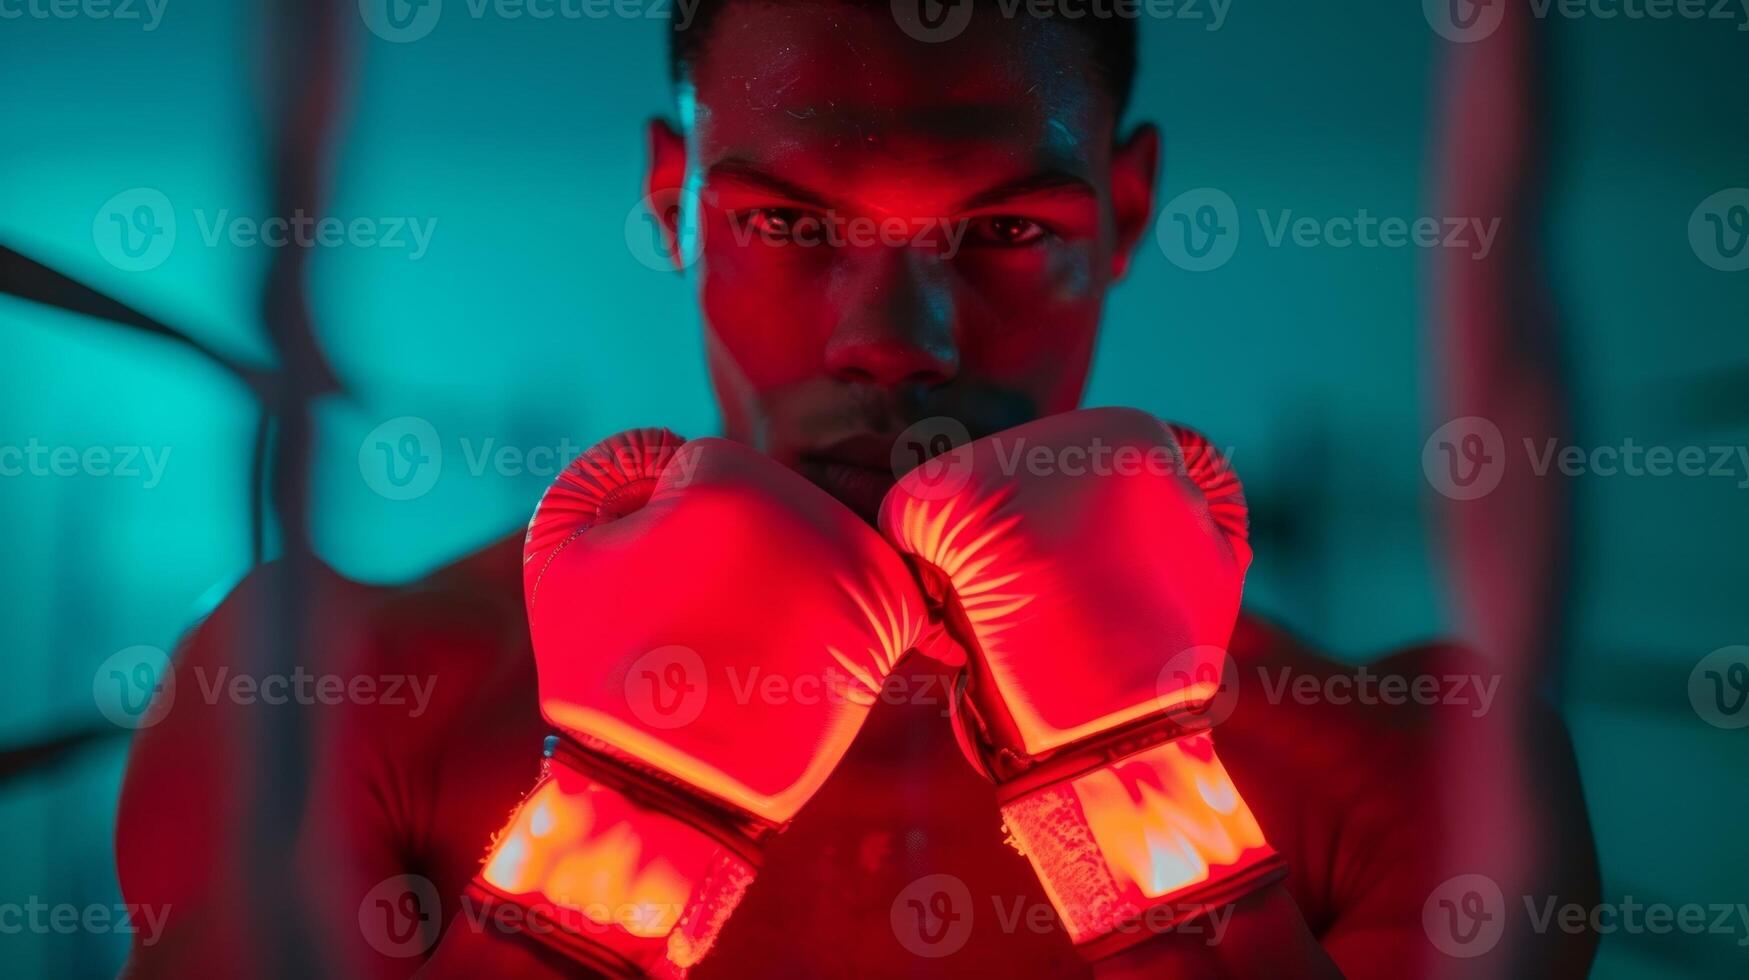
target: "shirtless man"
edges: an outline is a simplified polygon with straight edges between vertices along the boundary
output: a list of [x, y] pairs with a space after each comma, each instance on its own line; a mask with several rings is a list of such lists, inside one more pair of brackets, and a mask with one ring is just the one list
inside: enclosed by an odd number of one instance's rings
[[[1104, 302], [1151, 223], [1157, 131], [1120, 125], [1135, 65], [1134, 19], [1008, 17], [982, 6], [952, 40], [934, 44], [886, 3], [715, 0], [673, 35], [678, 122], [650, 124], [648, 185], [672, 253], [697, 290], [726, 441], [630, 434], [558, 482], [535, 525], [404, 588], [369, 587], [280, 562], [254, 571], [178, 651], [179, 690], [238, 666], [294, 579], [308, 615], [292, 629], [310, 674], [426, 679], [431, 700], [418, 712], [384, 697], [281, 707], [184, 696], [133, 744], [116, 836], [125, 899], [170, 908], [163, 935], [131, 957], [136, 976], [570, 976], [638, 970], [695, 976], [1306, 976], [1583, 975], [1596, 937], [1532, 928], [1517, 896], [1595, 902], [1597, 867], [1565, 727], [1527, 691], [1501, 690], [1492, 711], [1412, 700], [1394, 706], [1286, 696], [1257, 678], [1356, 680], [1276, 627], [1234, 610], [1248, 550], [1238, 487], [1195, 434], [1126, 412], [1077, 412]], [[1142, 754], [1207, 743], [1186, 706], [1212, 696], [1201, 652], [1187, 671], [1161, 670], [1185, 650], [1225, 645], [1232, 702], [1211, 711], [1220, 759], [1205, 771], [1232, 822], [1193, 878], [1103, 898], [1062, 867], [1017, 806]], [[1054, 632], [1021, 615], [995, 644], [970, 582], [925, 527], [950, 502], [1029, 529], [1027, 560], [999, 572], [1057, 569], [1075, 586], [1049, 610]], [[996, 474], [988, 440], [952, 451], [904, 478], [892, 450], [940, 450], [940, 419], [965, 427], [949, 443], [1020, 433], [1064, 461], [1072, 448], [1126, 446], [1173, 463], [1132, 483]], [[702, 669], [714, 698], [690, 724], [644, 724], [628, 674], [663, 636], [690, 641], [653, 671]], [[869, 693], [863, 698], [732, 696], [734, 677], [802, 678], [809, 629], [841, 639]], [[302, 794], [282, 848], [263, 850], [246, 805], [286, 775], [255, 750], [276, 713], [296, 713]], [[1494, 799], [1452, 799], [1441, 774], [1451, 743], [1505, 741], [1518, 762]], [[1409, 682], [1489, 672], [1486, 661], [1444, 646], [1401, 651], [1368, 669]], [[530, 841], [559, 839], [543, 860], [586, 855], [580, 887], [530, 886]], [[675, 916], [655, 924], [573, 916], [589, 897], [643, 912], [662, 904], [639, 887], [672, 897]], [[1161, 710], [1143, 716], [1107, 678], [1137, 675], [1140, 656]], [[1097, 876], [1108, 892], [1125, 863], [1095, 825]], [[830, 584], [889, 609], [861, 619]], [[1191, 764], [1186, 754], [1140, 780], [1158, 788]], [[1505, 905], [1464, 886], [1476, 874], [1504, 890]], [[1072, 717], [1079, 727], [1051, 741], [1043, 717]], [[593, 814], [594, 826], [564, 828], [559, 812]]]

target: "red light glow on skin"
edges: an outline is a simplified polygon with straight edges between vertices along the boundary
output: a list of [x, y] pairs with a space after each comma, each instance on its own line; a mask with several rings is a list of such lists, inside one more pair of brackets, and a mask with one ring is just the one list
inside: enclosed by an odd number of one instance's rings
[[[686, 187], [700, 204], [668, 218], [669, 233], [700, 246], [688, 276], [702, 303], [708, 363], [728, 435], [796, 468], [869, 519], [894, 477], [889, 467], [834, 455], [834, 446], [865, 435], [891, 443], [911, 423], [935, 416], [956, 417], [976, 436], [1075, 407], [1084, 387], [1104, 298], [1148, 224], [1158, 140], [1151, 128], [1119, 141], [1113, 104], [1080, 31], [1023, 18], [981, 17], [951, 44], [919, 44], [904, 36], [885, 6], [738, 3], [713, 20], [709, 44], [680, 95], [681, 129], [652, 124], [649, 187], [658, 200]], [[959, 247], [882, 243], [860, 247], [781, 244], [734, 234], [737, 229], [791, 226], [811, 216], [932, 228], [951, 222]]]

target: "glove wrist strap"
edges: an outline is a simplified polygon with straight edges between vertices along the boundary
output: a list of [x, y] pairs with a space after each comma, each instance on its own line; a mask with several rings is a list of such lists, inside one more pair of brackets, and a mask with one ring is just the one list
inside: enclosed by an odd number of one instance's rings
[[1010, 797], [1001, 808], [1011, 843], [1029, 859], [1072, 940], [1085, 957], [1096, 960], [1281, 879], [1285, 868], [1215, 754], [1211, 735], [1203, 732], [1146, 748], [1068, 779]]
[[487, 926], [522, 932], [610, 976], [681, 977], [706, 955], [756, 873], [756, 864], [719, 834], [706, 833], [694, 822], [650, 806], [648, 800], [601, 782], [557, 756], [546, 759], [542, 776], [497, 837], [469, 892], [493, 913], [477, 919]]

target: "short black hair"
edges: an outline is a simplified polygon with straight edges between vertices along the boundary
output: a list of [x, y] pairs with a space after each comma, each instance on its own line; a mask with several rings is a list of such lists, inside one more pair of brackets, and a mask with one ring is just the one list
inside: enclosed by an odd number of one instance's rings
[[[1131, 96], [1137, 62], [1138, 33], [1137, 20], [1134, 16], [1084, 16], [1063, 19], [1091, 40], [1095, 66], [1114, 102], [1115, 118], [1121, 119]], [[685, 81], [702, 51], [716, 16], [736, 0], [697, 0], [690, 19], [677, 14], [670, 18], [668, 55], [671, 80], [676, 86]], [[890, 7], [890, 0], [760, 0], [764, 2], [831, 2], [873, 7]], [[946, 0], [950, 3], [973, 3], [977, 0]], [[1021, 10], [1034, 5], [1022, 4]]]

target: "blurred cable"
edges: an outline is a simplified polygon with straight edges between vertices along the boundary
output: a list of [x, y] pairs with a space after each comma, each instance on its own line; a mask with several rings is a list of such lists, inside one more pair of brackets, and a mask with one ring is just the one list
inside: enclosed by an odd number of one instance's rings
[[266, 398], [275, 387], [276, 374], [245, 365], [207, 346], [189, 334], [133, 308], [88, 284], [79, 281], [9, 247], [0, 244], [0, 293], [52, 308], [88, 317], [162, 338], [187, 348], [244, 382], [258, 398]]
[[86, 726], [65, 731], [31, 743], [0, 748], [0, 786], [6, 785], [17, 779], [26, 778], [43, 770], [59, 766], [84, 749], [115, 740], [129, 731], [113, 724], [101, 721]]

